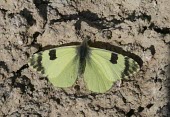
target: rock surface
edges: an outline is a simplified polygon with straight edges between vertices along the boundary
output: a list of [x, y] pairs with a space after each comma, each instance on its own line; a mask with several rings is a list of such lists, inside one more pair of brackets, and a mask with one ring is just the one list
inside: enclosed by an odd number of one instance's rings
[[[170, 14], [170, 0], [150, 0], [146, 1], [138, 0], [125, 0], [121, 1], [117, 0], [59, 0], [22, 0], [18, 1], [8, 0], [4, 0], [0, 2], [0, 116], [15, 117], [23, 116], [40, 117], [91, 117], [95, 116], [102, 117], [169, 117], [170, 115]], [[98, 47], [108, 49], [113, 47], [113, 45], [122, 49], [128, 52], [133, 53], [141, 58], [143, 62], [141, 69], [136, 75], [127, 80], [122, 80], [118, 87], [114, 86], [111, 90], [103, 94], [99, 94], [89, 93], [83, 85], [78, 84], [70, 88], [64, 89], [53, 87], [51, 83], [41, 75], [31, 70], [27, 65], [28, 58], [35, 52], [55, 46], [66, 44], [71, 44], [74, 42], [81, 42], [83, 38], [87, 38], [89, 36], [93, 43], [92, 45]]]

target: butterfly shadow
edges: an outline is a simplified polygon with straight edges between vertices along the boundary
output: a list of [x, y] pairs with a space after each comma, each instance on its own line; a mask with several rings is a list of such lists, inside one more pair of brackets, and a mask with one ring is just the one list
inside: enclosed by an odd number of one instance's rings
[[42, 51], [54, 48], [65, 46], [71, 46], [76, 45], [80, 45], [80, 42], [69, 42], [71, 43], [67, 43], [59, 45], [48, 45], [43, 47], [39, 50], [37, 51]]
[[[91, 47], [93, 47], [103, 49], [109, 50], [115, 52], [119, 54], [121, 54], [125, 56], [127, 56], [135, 60], [140, 66], [141, 68], [143, 64], [143, 63], [142, 59], [138, 56], [130, 52], [125, 51], [120, 47], [113, 45], [109, 44], [111, 43], [97, 41], [95, 42], [89, 41], [90, 48]], [[82, 43], [80, 42], [69, 42], [71, 43], [67, 43], [59, 45], [55, 46], [57, 45], [48, 45], [44, 47], [42, 47], [42, 48], [38, 50], [39, 51], [37, 52], [42, 51], [58, 47], [67, 46], [79, 45]]]

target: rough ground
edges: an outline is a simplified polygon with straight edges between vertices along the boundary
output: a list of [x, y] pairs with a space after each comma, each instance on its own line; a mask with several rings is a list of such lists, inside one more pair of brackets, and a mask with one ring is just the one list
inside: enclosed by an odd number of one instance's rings
[[[23, 117], [27, 116], [34, 117], [92, 117], [96, 116], [103, 117], [170, 117], [170, 67], [169, 63], [170, 53], [170, 0], [111, 0], [56, 0], [2, 0], [0, 3], [0, 117]], [[92, 45], [102, 48], [109, 49], [116, 47], [139, 56], [143, 62], [141, 69], [139, 72], [128, 80], [123, 80], [119, 87], [115, 86], [105, 94], [99, 94], [89, 93], [84, 87], [79, 84], [71, 88], [64, 89], [53, 87], [51, 83], [41, 75], [31, 69], [27, 65], [27, 60], [32, 54], [38, 51], [60, 45], [66, 44], [70, 45], [76, 42], [81, 42], [83, 38], [90, 38], [92, 41]], [[120, 49], [116, 49], [117, 51], [121, 53]]]

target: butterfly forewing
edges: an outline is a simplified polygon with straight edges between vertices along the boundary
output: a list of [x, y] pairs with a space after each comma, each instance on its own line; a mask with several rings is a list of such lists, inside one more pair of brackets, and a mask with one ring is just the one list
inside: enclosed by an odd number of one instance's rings
[[[90, 54], [88, 58], [86, 60], [86, 66], [84, 74], [84, 78], [88, 88], [93, 91], [95, 92], [99, 92], [100, 93], [105, 92], [111, 88], [112, 84], [116, 81], [126, 77], [126, 76], [131, 74], [135, 72], [139, 69], [139, 65], [132, 59], [128, 57], [106, 50], [95, 48], [90, 48]], [[93, 80], [91, 77], [90, 79], [90, 74], [93, 74]], [[88, 70], [91, 69], [90, 71]]]
[[29, 63], [33, 68], [47, 76], [49, 80], [54, 86], [61, 87], [69, 87], [73, 85], [77, 78], [78, 74], [79, 61], [78, 59], [76, 50], [77, 46], [69, 46], [67, 47], [61, 47], [48, 50], [35, 54], [30, 58]]

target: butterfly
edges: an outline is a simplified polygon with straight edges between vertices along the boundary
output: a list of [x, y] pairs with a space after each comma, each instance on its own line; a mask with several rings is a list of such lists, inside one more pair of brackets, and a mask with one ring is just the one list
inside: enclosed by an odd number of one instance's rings
[[138, 71], [140, 67], [138, 63], [134, 60], [133, 59], [114, 52], [108, 50], [91, 47], [89, 47], [87, 38], [86, 40], [85, 38], [82, 43], [80, 45], [68, 46], [59, 47], [47, 50], [34, 54], [29, 60], [29, 65], [33, 67], [36, 70], [48, 77], [49, 80], [54, 86], [59, 87], [71, 87], [76, 81], [79, 76], [83, 76], [86, 87], [90, 90], [94, 92], [101, 93], [103, 93], [109, 90], [112, 86], [114, 82], [121, 79]]

